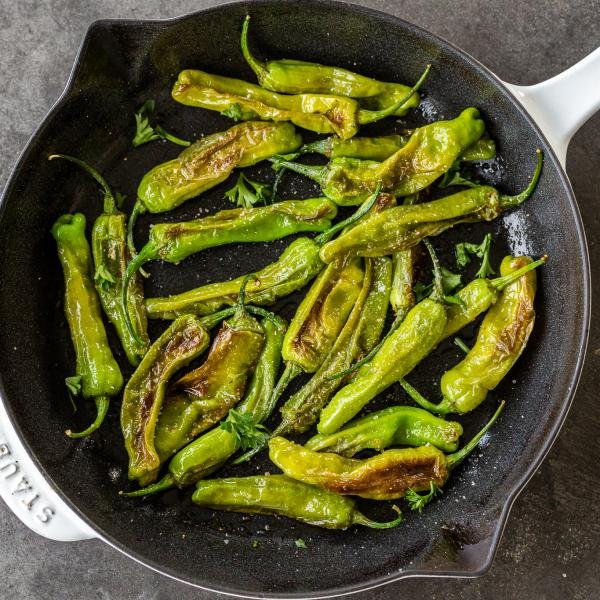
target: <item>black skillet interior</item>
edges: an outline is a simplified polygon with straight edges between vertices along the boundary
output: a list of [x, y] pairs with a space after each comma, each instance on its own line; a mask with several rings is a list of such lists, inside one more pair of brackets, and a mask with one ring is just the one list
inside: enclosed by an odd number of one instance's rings
[[[113, 545], [158, 569], [196, 585], [247, 595], [319, 594], [360, 589], [406, 574], [429, 573], [477, 574], [488, 566], [511, 498], [551, 440], [571, 398], [586, 335], [587, 291], [585, 244], [570, 189], [546, 145], [511, 98], [482, 68], [451, 46], [400, 20], [343, 3], [266, 1], [224, 6], [169, 22], [98, 22], [90, 29], [68, 92], [35, 136], [6, 191], [0, 225], [0, 368], [6, 403], [33, 456], [64, 497]], [[343, 532], [329, 532], [283, 519], [212, 512], [193, 507], [186, 492], [173, 491], [147, 502], [121, 499], [116, 492], [126, 486], [126, 460], [119, 428], [119, 401], [114, 401], [103, 429], [89, 439], [72, 443], [63, 434], [66, 425], [82, 426], [92, 414], [84, 405], [73, 415], [63, 382], [75, 364], [62, 308], [62, 277], [49, 229], [58, 215], [68, 211], [84, 211], [90, 222], [100, 212], [100, 195], [94, 184], [68, 164], [48, 163], [45, 156], [54, 152], [73, 153], [95, 164], [132, 205], [140, 178], [151, 166], [177, 155], [179, 147], [158, 141], [134, 150], [131, 146], [133, 112], [146, 98], [156, 98], [160, 122], [170, 131], [189, 139], [229, 127], [232, 122], [211, 112], [180, 106], [170, 99], [170, 88], [180, 69], [193, 67], [254, 80], [237, 47], [240, 27], [247, 10], [252, 14], [251, 41], [258, 56], [293, 57], [342, 66], [382, 79], [414, 82], [428, 62], [434, 64], [421, 109], [402, 120], [389, 120], [370, 130], [389, 132], [433, 119], [452, 118], [470, 104], [481, 109], [502, 158], [480, 174], [511, 194], [524, 187], [533, 169], [536, 146], [546, 152], [545, 170], [535, 196], [526, 205], [491, 224], [459, 227], [435, 242], [447, 266], [452, 266], [451, 244], [460, 240], [479, 241], [487, 230], [495, 233], [495, 262], [507, 251], [551, 256], [540, 274], [537, 324], [527, 350], [508, 378], [482, 407], [463, 420], [467, 437], [488, 419], [498, 399], [505, 398], [508, 405], [482, 450], [477, 452], [454, 473], [442, 496], [421, 515], [407, 513], [403, 527], [379, 532], [358, 528]], [[224, 247], [192, 257], [179, 266], [152, 264], [146, 290], [153, 295], [182, 291], [202, 283], [230, 278], [270, 263], [291, 240], [275, 243]], [[228, 206], [223, 196], [231, 180], [169, 214], [139, 220], [138, 242], [143, 242], [150, 222], [191, 218]], [[434, 399], [441, 370], [458, 360], [461, 352], [448, 344], [409, 378]], [[287, 179], [286, 196], [301, 198], [317, 194], [319, 190], [298, 176]], [[229, 473], [258, 473], [273, 469], [264, 457], [248, 468], [225, 470]], [[254, 178], [270, 181], [274, 175], [265, 163], [249, 171]], [[360, 503], [368, 515], [390, 518], [389, 508]], [[408, 402], [395, 386], [386, 394], [385, 402]], [[280, 306], [282, 314], [291, 315], [293, 302]], [[123, 355], [113, 337], [113, 347], [124, 365]], [[307, 549], [296, 547], [298, 537], [306, 541]]]

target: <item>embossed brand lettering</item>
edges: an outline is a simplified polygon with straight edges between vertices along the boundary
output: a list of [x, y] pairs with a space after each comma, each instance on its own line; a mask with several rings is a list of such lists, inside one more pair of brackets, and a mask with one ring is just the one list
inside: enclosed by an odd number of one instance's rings
[[30, 500], [23, 499], [22, 502], [28, 510], [32, 509], [34, 504], [39, 498], [39, 494], [35, 494]]
[[26, 492], [32, 490], [31, 486], [25, 477], [22, 477], [20, 481], [18, 483], [13, 492], [14, 494]]
[[37, 516], [38, 519], [43, 523], [48, 523], [54, 515], [55, 514], [54, 510], [49, 507], [45, 506], [47, 507], [42, 508], [40, 512]]
[[16, 462], [12, 462], [4, 465], [0, 467], [0, 472], [2, 472], [5, 480], [13, 476], [19, 472], [19, 468]]
[[0, 443], [0, 459], [1, 459], [5, 457], [10, 456], [10, 450], [8, 445], [4, 443]]

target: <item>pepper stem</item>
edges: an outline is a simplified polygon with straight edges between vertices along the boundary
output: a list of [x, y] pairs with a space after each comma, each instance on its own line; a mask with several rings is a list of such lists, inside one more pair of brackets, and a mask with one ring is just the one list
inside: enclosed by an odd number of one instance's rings
[[404, 519], [401, 510], [394, 504], [392, 508], [398, 515], [397, 519], [387, 522], [379, 522], [373, 521], [358, 511], [354, 511], [352, 519], [352, 524], [364, 526], [375, 529], [388, 529], [393, 528], [401, 524]]
[[495, 278], [489, 281], [490, 285], [499, 291], [503, 290], [507, 286], [516, 281], [525, 274], [546, 263], [548, 257], [545, 255], [539, 259], [528, 264], [512, 273], [501, 277]]
[[448, 464], [450, 469], [454, 468], [464, 460], [477, 446], [484, 435], [488, 432], [503, 410], [506, 402], [503, 399], [497, 409], [488, 422], [461, 450], [447, 456]]
[[71, 162], [77, 165], [85, 171], [100, 185], [104, 192], [104, 201], [103, 212], [108, 215], [116, 214], [118, 211], [115, 198], [111, 189], [106, 181], [99, 172], [87, 163], [73, 156], [61, 154], [48, 155], [48, 160], [63, 159]]
[[73, 432], [70, 430], [66, 430], [65, 434], [72, 439], [77, 439], [89, 436], [92, 433], [100, 427], [108, 411], [110, 401], [110, 397], [106, 396], [99, 396], [94, 398], [97, 412], [94, 421], [85, 430], [78, 432]]
[[382, 186], [380, 181], [375, 191], [370, 197], [365, 200], [355, 212], [347, 218], [334, 225], [330, 228], [313, 239], [317, 244], [322, 245], [329, 241], [337, 232], [354, 223], [364, 216], [373, 206], [377, 200], [380, 194]]
[[272, 189], [272, 194], [273, 202], [277, 202], [279, 197], [279, 188], [284, 177], [286, 172], [286, 168], [282, 168], [278, 170], [277, 169]]
[[240, 44], [243, 57], [254, 72], [259, 80], [259, 82], [264, 78], [268, 76], [268, 71], [266, 68], [265, 64], [257, 60], [250, 52], [248, 44], [248, 34], [250, 18], [250, 15], [246, 15], [243, 23], [241, 36], [240, 40]]
[[410, 89], [409, 93], [402, 98], [397, 103], [378, 111], [372, 111], [361, 109], [358, 114], [358, 119], [360, 124], [366, 124], [381, 120], [381, 119], [392, 115], [406, 103], [420, 88], [427, 78], [431, 69], [431, 64], [428, 64], [420, 77], [414, 86]]
[[135, 247], [134, 236], [134, 231], [135, 225], [139, 216], [143, 214], [147, 211], [146, 207], [138, 197], [133, 207], [128, 221], [127, 228], [127, 244], [130, 254], [132, 258], [137, 255], [137, 251]]
[[519, 205], [530, 197], [535, 189], [541, 174], [543, 163], [543, 154], [540, 148], [536, 149], [537, 159], [537, 163], [531, 180], [527, 187], [520, 193], [514, 196], [500, 195], [500, 204], [502, 209], [514, 207]]
[[436, 253], [433, 247], [426, 237], [423, 242], [429, 252], [433, 267], [433, 289], [430, 296], [435, 302], [444, 303], [444, 294], [442, 272], [440, 263]]
[[432, 403], [422, 396], [419, 391], [416, 389], [403, 378], [398, 381], [402, 387], [412, 400], [422, 407], [430, 412], [441, 414], [446, 414], [452, 412], [452, 407], [444, 401], [436, 405]]
[[278, 155], [269, 158], [269, 161], [273, 163], [272, 168], [277, 171], [284, 168], [308, 177], [320, 184], [324, 179], [327, 169], [327, 165], [320, 166], [314, 165], [306, 165], [288, 160], [282, 156]]
[[120, 496], [131, 498], [142, 497], [149, 495], [166, 491], [175, 487], [175, 481], [171, 474], [167, 474], [159, 481], [153, 484], [143, 488], [129, 492], [118, 491]]

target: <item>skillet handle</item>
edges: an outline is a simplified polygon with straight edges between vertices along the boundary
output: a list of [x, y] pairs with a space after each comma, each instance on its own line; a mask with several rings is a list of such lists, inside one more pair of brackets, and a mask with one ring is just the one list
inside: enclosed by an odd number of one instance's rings
[[568, 144], [575, 133], [600, 107], [600, 47], [586, 57], [565, 71], [547, 80], [532, 86], [521, 86], [505, 83], [537, 123], [556, 153], [561, 165], [565, 167]]
[[96, 533], [73, 512], [50, 486], [33, 462], [12, 425], [1, 398], [0, 399], [0, 496], [16, 516], [34, 532], [44, 537], [57, 541], [77, 541], [98, 537]]

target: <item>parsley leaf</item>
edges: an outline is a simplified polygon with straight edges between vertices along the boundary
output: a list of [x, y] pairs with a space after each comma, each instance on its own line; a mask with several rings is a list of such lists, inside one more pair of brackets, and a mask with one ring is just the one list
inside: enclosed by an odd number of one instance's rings
[[65, 378], [65, 384], [67, 388], [68, 395], [74, 411], [76, 411], [77, 407], [74, 401], [74, 397], [80, 395], [82, 388], [82, 376], [76, 375]]
[[231, 118], [237, 122], [243, 120], [243, 114], [241, 106], [237, 103], [233, 103], [224, 110], [220, 112], [221, 115]]
[[470, 187], [478, 187], [480, 184], [468, 179], [461, 175], [460, 170], [460, 162], [455, 162], [449, 170], [443, 176], [439, 184], [439, 188], [446, 188], [452, 186], [456, 186], [460, 185]]
[[[445, 296], [445, 298], [450, 303], [462, 304], [462, 300], [451, 295], [454, 290], [461, 285], [461, 275], [453, 272], [443, 266], [441, 267], [442, 279], [442, 285]], [[433, 289], [433, 283], [425, 284], [418, 282], [413, 289], [417, 302], [418, 302], [430, 295]]]
[[160, 126], [152, 127], [149, 122], [149, 114], [153, 112], [155, 108], [155, 101], [149, 99], [135, 112], [136, 129], [136, 133], [132, 141], [133, 146], [136, 147], [157, 139], [163, 139], [182, 146], [189, 146], [190, 142], [177, 137], [167, 132]]
[[296, 547], [304, 549], [307, 548], [306, 542], [301, 538], [299, 538], [295, 540], [295, 543]]
[[226, 420], [220, 423], [220, 428], [234, 435], [239, 445], [242, 450], [248, 450], [265, 445], [269, 435], [268, 431], [262, 424], [255, 424], [252, 415], [231, 409]]
[[243, 208], [251, 208], [257, 203], [266, 204], [272, 200], [272, 189], [269, 185], [253, 181], [249, 179], [241, 172], [235, 185], [224, 194], [233, 203]]
[[462, 268], [466, 267], [471, 261], [471, 256], [476, 256], [481, 259], [481, 264], [479, 269], [476, 274], [476, 278], [485, 278], [492, 274], [495, 274], [495, 271], [492, 267], [490, 261], [490, 253], [492, 240], [492, 236], [489, 232], [485, 236], [481, 244], [477, 244], [465, 242], [457, 244], [455, 250], [457, 267]]
[[411, 489], [407, 491], [405, 498], [409, 503], [411, 510], [421, 513], [424, 507], [437, 495], [444, 492], [432, 481], [430, 483], [430, 491], [426, 494], [420, 494]]
[[104, 264], [99, 264], [96, 269], [94, 279], [98, 286], [103, 289], [107, 289], [112, 284], [116, 284], [116, 279]]

